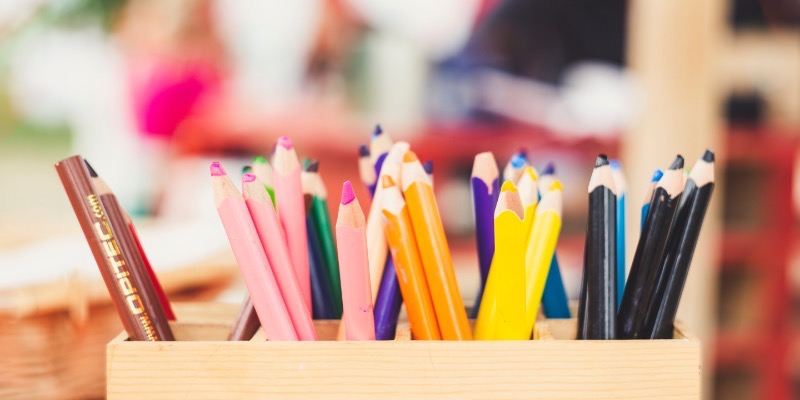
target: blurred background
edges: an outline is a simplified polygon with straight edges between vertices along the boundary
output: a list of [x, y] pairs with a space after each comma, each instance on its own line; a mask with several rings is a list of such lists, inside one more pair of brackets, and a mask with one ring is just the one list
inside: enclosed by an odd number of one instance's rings
[[[239, 168], [255, 155], [268, 155], [278, 136], [290, 135], [302, 157], [320, 159], [320, 171], [334, 199], [345, 179], [357, 180], [357, 150], [378, 122], [394, 140], [408, 140], [423, 160], [434, 160], [437, 195], [465, 299], [474, 299], [478, 278], [468, 180], [475, 153], [492, 150], [502, 167], [513, 153], [524, 148], [537, 169], [552, 161], [565, 187], [565, 221], [557, 251], [569, 297], [578, 298], [587, 206], [586, 185], [598, 151], [620, 159], [627, 181], [628, 264], [638, 237], [639, 210], [653, 168], [665, 168], [678, 152], [692, 165], [708, 146], [717, 152], [717, 189], [694, 260], [679, 316], [703, 342], [704, 392], [708, 399], [800, 398], [800, 248], [797, 235], [800, 201], [800, 4], [795, 0], [436, 0], [292, 0], [3, 0], [0, 4], [0, 285], [0, 312], [6, 316], [0, 324], [0, 393], [5, 397], [102, 397], [105, 342], [122, 331], [52, 164], [76, 152], [89, 159], [142, 229], [143, 242], [172, 299], [241, 301], [244, 292], [211, 198], [206, 167], [211, 159]], [[368, 204], [366, 191], [359, 187], [362, 204]]]

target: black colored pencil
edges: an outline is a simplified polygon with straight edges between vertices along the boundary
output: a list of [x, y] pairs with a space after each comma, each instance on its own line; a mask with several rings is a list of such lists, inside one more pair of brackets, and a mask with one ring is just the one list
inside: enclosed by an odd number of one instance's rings
[[607, 156], [600, 154], [597, 159], [588, 187], [589, 199], [589, 213], [586, 243], [586, 257], [584, 261], [584, 273], [586, 277], [586, 284], [581, 303], [585, 308], [583, 315], [585, 339], [614, 339], [616, 335], [616, 192], [612, 173]]
[[669, 232], [679, 204], [683, 190], [683, 159], [679, 154], [660, 180], [653, 193], [653, 200], [635, 252], [628, 279], [624, 290], [617, 317], [617, 336], [622, 339], [640, 339], [643, 332], [644, 319], [653, 293], [659, 263], [664, 252]]
[[660, 339], [672, 339], [674, 329], [673, 325], [684, 286], [705, 215], [714, 189], [714, 153], [707, 149], [701, 159], [697, 161], [692, 169], [684, 191], [682, 204], [676, 216], [674, 225], [669, 235], [666, 249], [659, 265], [659, 272], [653, 296], [644, 323], [643, 338]]

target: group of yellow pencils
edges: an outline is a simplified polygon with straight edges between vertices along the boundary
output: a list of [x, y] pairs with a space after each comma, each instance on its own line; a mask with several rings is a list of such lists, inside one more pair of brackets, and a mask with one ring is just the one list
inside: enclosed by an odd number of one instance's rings
[[[495, 247], [487, 281], [484, 289], [474, 333], [476, 340], [525, 340], [531, 338], [561, 226], [562, 198], [562, 184], [555, 179], [546, 186], [540, 186], [537, 173], [533, 166], [525, 165], [516, 169], [522, 173], [506, 174], [506, 179], [501, 188], [494, 212], [494, 239]], [[494, 182], [499, 179], [497, 166], [493, 154], [486, 152], [476, 156], [473, 168], [473, 179], [479, 178], [484, 182]]]

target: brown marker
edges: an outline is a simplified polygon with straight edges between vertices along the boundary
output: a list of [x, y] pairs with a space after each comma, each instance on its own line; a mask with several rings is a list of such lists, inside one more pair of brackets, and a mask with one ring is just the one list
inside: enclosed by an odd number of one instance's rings
[[131, 248], [128, 244], [132, 242], [130, 231], [121, 215], [109, 215], [98, 194], [93, 186], [86, 166], [81, 156], [73, 156], [54, 164], [108, 289], [128, 335], [132, 340], [151, 341], [174, 340], [172, 333], [157, 298], [148, 296], [148, 293], [154, 293], [151, 282], [132, 272], [131, 264], [138, 261], [141, 266], [141, 257], [135, 247]]

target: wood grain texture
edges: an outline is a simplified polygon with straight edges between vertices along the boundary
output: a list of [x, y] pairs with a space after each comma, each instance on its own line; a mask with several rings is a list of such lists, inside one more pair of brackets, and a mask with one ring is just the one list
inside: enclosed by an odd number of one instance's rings
[[[639, 399], [700, 398], [700, 344], [694, 339], [610, 341], [574, 341], [575, 319], [537, 323], [537, 336], [544, 340], [526, 341], [397, 341], [241, 342], [210, 341], [225, 337], [230, 323], [174, 323], [174, 329], [177, 339], [204, 340], [153, 343], [125, 341], [123, 335], [115, 339], [107, 347], [108, 398], [113, 399], [212, 399], [266, 398], [275, 399], [366, 399], [415, 398], [448, 399], [480, 398]], [[335, 321], [322, 321], [317, 327], [329, 332], [319, 337], [335, 336]]]

